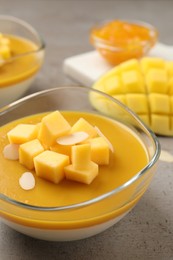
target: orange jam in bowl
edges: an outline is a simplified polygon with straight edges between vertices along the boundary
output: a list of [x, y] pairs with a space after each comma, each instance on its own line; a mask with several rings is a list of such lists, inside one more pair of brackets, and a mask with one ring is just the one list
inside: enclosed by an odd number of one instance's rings
[[148, 53], [149, 50], [154, 46], [157, 41], [158, 35], [157, 30], [152, 26], [146, 23], [140, 22], [127, 21], [119, 20], [114, 20], [96, 26], [91, 29], [90, 38], [91, 43], [94, 45], [97, 50], [110, 64], [115, 65], [132, 58], [140, 58]]

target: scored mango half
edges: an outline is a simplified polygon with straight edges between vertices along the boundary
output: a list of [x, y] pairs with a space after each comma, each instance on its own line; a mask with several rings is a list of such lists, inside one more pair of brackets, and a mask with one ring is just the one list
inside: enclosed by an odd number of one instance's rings
[[[122, 63], [108, 72], [96, 81], [92, 87], [109, 95], [118, 100], [128, 107], [138, 115], [146, 125], [147, 125], [157, 134], [167, 136], [173, 136], [173, 61], [167, 61], [160, 58], [150, 57], [145, 57], [140, 60], [132, 59]], [[90, 100], [94, 107], [103, 112], [106, 108], [106, 113], [112, 116], [114, 112], [113, 109], [109, 109], [108, 101], [99, 95], [91, 95]]]

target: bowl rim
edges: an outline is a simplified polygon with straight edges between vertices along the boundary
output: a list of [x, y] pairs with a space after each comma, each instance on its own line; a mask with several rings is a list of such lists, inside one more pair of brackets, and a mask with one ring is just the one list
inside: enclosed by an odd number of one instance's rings
[[[95, 24], [90, 30], [90, 34], [91, 40], [95, 46], [99, 48], [103, 48], [114, 52], [127, 50], [127, 47], [117, 46], [115, 44], [111, 44], [109, 40], [106, 40], [100, 37], [95, 36], [94, 34], [94, 30], [97, 29], [101, 29], [102, 27], [102, 26], [114, 21], [127, 22], [127, 23], [141, 26], [145, 28], [147, 28], [151, 31], [150, 34], [151, 37], [150, 40], [146, 40], [141, 40], [139, 45], [135, 45], [135, 49], [141, 46], [146, 47], [146, 46], [150, 47], [150, 41], [153, 37], [153, 40], [156, 35], [156, 43], [157, 41], [158, 36], [158, 32], [155, 26], [151, 25], [150, 23], [138, 20], [124, 19], [120, 19], [116, 18], [118, 19], [112, 19], [101, 21]], [[120, 44], [124, 42], [120, 40], [119, 42]]]
[[1, 108], [0, 109], [0, 116], [12, 109], [20, 104], [27, 102], [27, 100], [41, 96], [46, 94], [52, 92], [63, 89], [83, 89], [88, 92], [91, 91], [106, 97], [116, 103], [121, 107], [135, 119], [142, 127], [146, 133], [151, 139], [155, 148], [154, 154], [145, 167], [138, 171], [134, 176], [124, 183], [116, 188], [110, 191], [96, 197], [95, 198], [78, 203], [64, 206], [55, 206], [51, 207], [45, 206], [37, 206], [17, 201], [5, 195], [0, 193], [0, 198], [6, 202], [26, 209], [39, 211], [48, 212], [53, 211], [51, 212], [66, 210], [70, 210], [85, 207], [93, 204], [112, 196], [126, 188], [132, 184], [140, 178], [150, 169], [155, 165], [159, 158], [161, 151], [161, 147], [160, 143], [158, 139], [152, 130], [142, 122], [140, 118], [130, 109], [118, 100], [115, 99], [109, 95], [98, 90], [91, 88], [83, 86], [60, 86], [62, 87], [57, 87], [44, 90], [36, 92], [32, 94], [28, 95]]
[[14, 16], [8, 15], [0, 15], [0, 23], [1, 21], [1, 20], [9, 22], [13, 22], [25, 28], [29, 31], [38, 39], [39, 43], [36, 50], [31, 51], [24, 53], [16, 55], [13, 57], [11, 57], [6, 60], [5, 59], [5, 63], [11, 62], [19, 58], [21, 58], [35, 53], [39, 53], [41, 51], [45, 49], [46, 45], [46, 44], [43, 38], [40, 34], [32, 25], [20, 18]]

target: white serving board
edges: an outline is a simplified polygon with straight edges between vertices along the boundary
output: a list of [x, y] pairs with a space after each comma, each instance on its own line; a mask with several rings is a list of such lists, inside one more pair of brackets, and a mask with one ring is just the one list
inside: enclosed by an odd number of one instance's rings
[[[84, 53], [82, 54], [67, 58], [64, 60], [63, 67], [64, 73], [72, 79], [82, 85], [90, 87], [98, 78], [109, 70], [113, 68], [113, 66], [109, 65], [101, 56], [97, 51], [92, 51], [90, 52]], [[148, 55], [148, 56], [157, 57], [163, 58], [169, 60], [173, 60], [173, 46], [169, 46], [161, 43], [157, 43], [152, 49]]]

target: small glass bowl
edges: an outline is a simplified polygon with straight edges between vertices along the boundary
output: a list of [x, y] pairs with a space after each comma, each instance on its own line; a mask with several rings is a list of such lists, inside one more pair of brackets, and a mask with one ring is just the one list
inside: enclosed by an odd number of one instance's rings
[[[28, 51], [23, 50], [23, 45], [18, 47], [18, 54], [12, 54], [10, 58], [6, 59], [0, 67], [0, 107], [1, 107], [19, 98], [26, 92], [33, 82], [43, 63], [45, 51], [45, 44], [43, 40], [37, 31], [30, 25], [24, 21], [15, 17], [3, 15], [0, 15], [0, 33], [7, 37], [9, 36], [13, 37], [17, 37], [17, 39], [22, 39], [33, 45], [33, 50], [28, 52]], [[15, 73], [11, 72], [15, 70]]]
[[139, 21], [114, 20], [95, 25], [90, 32], [90, 41], [91, 43], [101, 55], [104, 59], [112, 65], [117, 65], [124, 61], [134, 58], [138, 59], [146, 55], [155, 44], [157, 42], [158, 34], [156, 28], [149, 24]]
[[[87, 199], [81, 200], [79, 190], [75, 198], [75, 202], [72, 203], [70, 197], [68, 205], [56, 205], [52, 207], [35, 206], [26, 203], [22, 203], [1, 193], [0, 196], [0, 214], [2, 221], [12, 228], [22, 233], [39, 239], [55, 241], [66, 241], [82, 239], [95, 235], [105, 230], [113, 225], [121, 219], [133, 208], [143, 195], [147, 189], [156, 171], [156, 168], [160, 153], [160, 145], [154, 133], [148, 129], [134, 113], [118, 101], [99, 91], [85, 87], [77, 87], [70, 86], [66, 87], [60, 87], [39, 92], [33, 94], [23, 98], [1, 109], [0, 110], [0, 127], [14, 120], [31, 115], [57, 110], [62, 111], [74, 111], [90, 113], [106, 117], [119, 123], [129, 131], [132, 131], [138, 139], [142, 142], [148, 158], [148, 163], [138, 171], [134, 172], [131, 177], [127, 176], [120, 183], [116, 183], [117, 176], [115, 180], [115, 186], [96, 196], [94, 191], [98, 192], [100, 183], [96, 182], [97, 186], [93, 186], [81, 187], [82, 191], [87, 189]], [[135, 160], [138, 160], [138, 154], [136, 154]], [[64, 193], [58, 195], [64, 197]], [[128, 165], [130, 171], [131, 164]], [[108, 185], [103, 185], [104, 189]], [[109, 178], [105, 180], [109, 182]], [[1, 152], [3, 147], [0, 147]]]

